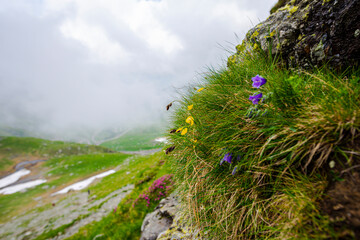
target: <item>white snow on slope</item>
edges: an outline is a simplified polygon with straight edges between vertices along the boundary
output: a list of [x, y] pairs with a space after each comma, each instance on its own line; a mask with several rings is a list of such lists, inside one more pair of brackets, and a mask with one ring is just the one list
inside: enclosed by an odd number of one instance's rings
[[43, 179], [39, 179], [37, 180], [31, 181], [23, 183], [8, 187], [4, 188], [0, 190], [0, 194], [6, 194], [4, 195], [11, 194], [30, 188], [39, 185], [46, 182], [47, 181]]
[[167, 143], [168, 141], [169, 140], [165, 137], [160, 137], [155, 139], [156, 142]]
[[14, 173], [1, 179], [0, 180], [0, 188], [2, 188], [18, 181], [21, 177], [26, 175], [30, 173], [31, 171], [26, 169], [22, 169], [18, 171], [17, 171]]
[[52, 196], [54, 195], [67, 193], [68, 191], [73, 190], [80, 190], [85, 188], [92, 183], [95, 179], [102, 178], [111, 174], [115, 173], [117, 171], [113, 170], [109, 170], [109, 171], [104, 172], [100, 174], [96, 175], [84, 180], [71, 185], [57, 192], [52, 194]]

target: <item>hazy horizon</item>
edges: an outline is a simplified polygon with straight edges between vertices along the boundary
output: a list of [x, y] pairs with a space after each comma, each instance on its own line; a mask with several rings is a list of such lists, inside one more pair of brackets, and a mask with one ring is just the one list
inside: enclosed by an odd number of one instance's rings
[[0, 27], [1, 31], [0, 44], [0, 128], [5, 126], [22, 129], [42, 135], [57, 136], [61, 139], [83, 130], [96, 132], [106, 129], [127, 129], [135, 126], [165, 122], [167, 117], [165, 106], [177, 97], [177, 92], [196, 82], [199, 73], [206, 71], [207, 66], [218, 68], [226, 65], [226, 59], [239, 43], [250, 28], [269, 16], [269, 10], [278, 1], [274, 0], [227, 0], [219, 2], [214, 0], [207, 1], [141, 0], [136, 1], [114, 0], [99, 1], [89, 0], [40, 0], [36, 1], [20, 0], [8, 1], [0, 0]]

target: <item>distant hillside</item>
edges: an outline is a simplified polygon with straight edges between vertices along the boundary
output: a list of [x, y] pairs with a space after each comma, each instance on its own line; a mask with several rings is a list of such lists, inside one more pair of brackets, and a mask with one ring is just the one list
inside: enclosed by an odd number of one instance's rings
[[133, 151], [146, 150], [163, 147], [163, 143], [156, 141], [156, 139], [161, 137], [165, 134], [160, 127], [154, 128], [132, 129], [133, 130], [126, 131], [117, 138], [101, 143], [100, 145], [116, 151]]
[[27, 158], [31, 158], [46, 159], [70, 156], [75, 155], [91, 154], [102, 153], [107, 153], [111, 152], [111, 150], [101, 146], [88, 145], [84, 144], [75, 143], [59, 141], [53, 141], [29, 137], [1, 137], [0, 144], [0, 175], [5, 171], [9, 171], [12, 165], [20, 161], [20, 159]]
[[[92, 239], [100, 235], [107, 239], [139, 239], [143, 218], [160, 202], [159, 193], [163, 197], [170, 193], [171, 180], [163, 181], [165, 174], [169, 180], [169, 166], [162, 152], [145, 156], [132, 155], [114, 152], [105, 147], [67, 142], [46, 140], [26, 137], [0, 137], [0, 194], [0, 239], [69, 239]], [[27, 172], [13, 182], [8, 178], [22, 171]], [[21, 185], [30, 183], [41, 180], [39, 184], [26, 188], [20, 188]], [[149, 194], [148, 202], [142, 199], [143, 194]], [[78, 186], [65, 193], [64, 190], [74, 185]], [[22, 189], [14, 192], [14, 188]]]

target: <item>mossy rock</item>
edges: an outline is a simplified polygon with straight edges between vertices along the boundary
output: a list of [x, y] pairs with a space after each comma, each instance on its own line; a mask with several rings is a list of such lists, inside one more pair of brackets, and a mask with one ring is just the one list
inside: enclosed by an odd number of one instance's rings
[[[280, 57], [287, 66], [294, 67], [310, 68], [315, 66], [320, 67], [326, 64], [329, 68], [342, 69], [359, 66], [360, 54], [360, 1], [356, 0], [292, 0], [290, 1], [279, 1], [272, 10], [273, 13], [264, 21], [257, 25], [246, 34], [245, 45], [256, 48], [265, 53]], [[239, 61], [240, 52], [238, 49], [235, 55], [229, 58], [228, 66]]]

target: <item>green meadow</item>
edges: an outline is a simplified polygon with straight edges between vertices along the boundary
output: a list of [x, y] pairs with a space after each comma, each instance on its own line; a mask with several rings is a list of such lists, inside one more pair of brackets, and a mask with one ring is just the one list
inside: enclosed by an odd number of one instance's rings
[[161, 148], [164, 144], [155, 141], [155, 139], [163, 135], [162, 130], [158, 127], [151, 127], [147, 128], [133, 129], [128, 131], [123, 135], [119, 138], [104, 142], [99, 145], [117, 151], [136, 151], [153, 149], [157, 148]]
[[[91, 239], [100, 233], [104, 233], [108, 238], [127, 239], [138, 239], [141, 233], [140, 229], [144, 216], [154, 208], [159, 201], [153, 199], [150, 206], [146, 206], [145, 202], [140, 201], [134, 206], [134, 201], [158, 178], [170, 173], [170, 166], [167, 162], [164, 153], [160, 152], [151, 155], [143, 156], [118, 153], [104, 147], [64, 142], [54, 142], [46, 140], [31, 138], [5, 137], [0, 140], [0, 154], [7, 162], [7, 166], [3, 169], [10, 169], [21, 159], [36, 157], [48, 160], [35, 166], [37, 173], [48, 181], [44, 184], [31, 188], [26, 191], [7, 195], [0, 195], [0, 215], [2, 223], [10, 221], [14, 216], [37, 212], [42, 212], [52, 207], [50, 194], [55, 192], [69, 185], [108, 170], [116, 168], [116, 172], [90, 185], [81, 191], [86, 193], [90, 188], [93, 201], [100, 199], [129, 184], [135, 184], [135, 189], [117, 206], [117, 214], [110, 213], [101, 220], [82, 227], [71, 239]], [[81, 216], [69, 223], [41, 234], [34, 239], [48, 239], [64, 232], [83, 218], [92, 214], [91, 210], [87, 215]], [[40, 196], [44, 203], [40, 206], [35, 202]], [[58, 201], [63, 201], [68, 197], [65, 193]], [[94, 211], [102, 206], [96, 206]]]

